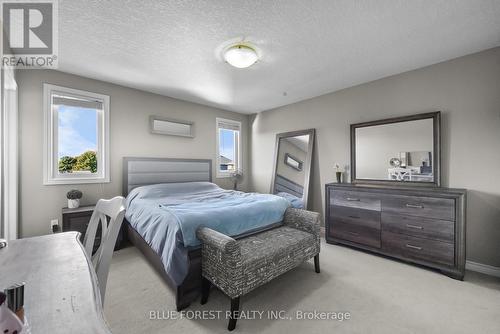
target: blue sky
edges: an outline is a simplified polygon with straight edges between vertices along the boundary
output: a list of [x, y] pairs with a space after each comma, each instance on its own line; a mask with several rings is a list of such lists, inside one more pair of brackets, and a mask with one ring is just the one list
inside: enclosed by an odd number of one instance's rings
[[86, 151], [90, 150], [97, 151], [97, 112], [95, 109], [91, 109], [76, 107], [60, 105], [58, 109], [58, 139], [59, 157], [66, 156], [77, 156]]
[[232, 130], [221, 129], [220, 132], [219, 144], [220, 148], [220, 154], [234, 161], [234, 143], [233, 138], [234, 135]]

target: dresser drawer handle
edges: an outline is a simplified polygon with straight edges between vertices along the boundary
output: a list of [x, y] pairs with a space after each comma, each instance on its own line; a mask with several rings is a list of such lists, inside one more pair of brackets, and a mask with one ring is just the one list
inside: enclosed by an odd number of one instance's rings
[[349, 201], [360, 201], [360, 199], [359, 198], [355, 198], [347, 197], [346, 200]]
[[410, 208], [414, 208], [423, 209], [424, 207], [423, 205], [407, 204], [406, 203], [406, 207]]
[[358, 216], [349, 215], [348, 217], [354, 219], [360, 219], [360, 217]]
[[422, 250], [422, 247], [416, 246], [410, 244], [406, 244], [406, 247], [409, 248], [418, 250]]
[[359, 236], [359, 233], [348, 231], [346, 231], [347, 233], [355, 236]]
[[410, 228], [415, 229], [423, 230], [423, 227], [421, 226], [414, 225], [410, 224], [406, 224], [406, 227]]

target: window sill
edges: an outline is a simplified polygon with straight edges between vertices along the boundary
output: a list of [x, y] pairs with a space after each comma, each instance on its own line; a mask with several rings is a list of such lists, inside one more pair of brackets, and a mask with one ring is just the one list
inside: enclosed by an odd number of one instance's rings
[[109, 177], [107, 178], [72, 178], [56, 179], [44, 180], [43, 184], [46, 185], [60, 185], [79, 184], [89, 184], [106, 183], [110, 183], [110, 181]]
[[217, 173], [216, 178], [231, 178], [231, 174], [229, 173]]

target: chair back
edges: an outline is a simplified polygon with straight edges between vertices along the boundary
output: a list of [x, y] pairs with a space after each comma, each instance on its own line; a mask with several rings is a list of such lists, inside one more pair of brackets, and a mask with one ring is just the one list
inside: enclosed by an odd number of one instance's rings
[[[125, 199], [120, 195], [109, 200], [101, 199], [97, 203], [87, 228], [83, 244], [86, 252], [91, 259], [97, 276], [101, 295], [101, 300], [103, 304], [105, 295], [107, 279], [112, 256], [116, 242], [123, 220], [125, 213]], [[99, 225], [101, 225], [101, 240], [99, 248], [93, 253], [94, 244]]]

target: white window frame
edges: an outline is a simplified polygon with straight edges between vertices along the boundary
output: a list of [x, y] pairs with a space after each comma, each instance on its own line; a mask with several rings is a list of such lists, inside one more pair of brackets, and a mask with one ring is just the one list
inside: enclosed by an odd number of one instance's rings
[[[44, 185], [73, 184], [100, 183], [106, 183], [110, 182], [109, 133], [109, 113], [110, 97], [106, 95], [75, 89], [45, 83], [43, 84], [44, 108], [44, 144], [43, 181]], [[58, 139], [57, 135], [58, 127], [58, 119], [57, 114], [52, 108], [52, 102], [51, 95], [55, 93], [88, 99], [92, 98], [102, 102], [103, 107], [98, 118], [97, 141], [97, 164], [98, 168], [97, 173], [92, 174], [74, 173], [60, 174], [58, 167]]]
[[230, 124], [238, 127], [239, 134], [237, 150], [237, 159], [235, 169], [242, 171], [242, 123], [238, 121], [228, 119], [220, 118], [216, 118], [216, 178], [226, 178], [231, 177], [231, 171], [222, 171], [219, 169], [220, 165], [220, 153], [219, 148], [220, 140], [219, 129], [221, 128], [220, 124]]
[[2, 72], [0, 95], [1, 104], [0, 139], [0, 232], [0, 236], [5, 239], [10, 240], [14, 240], [18, 238], [18, 147], [18, 88], [16, 80], [16, 74], [12, 68], [4, 68]]

